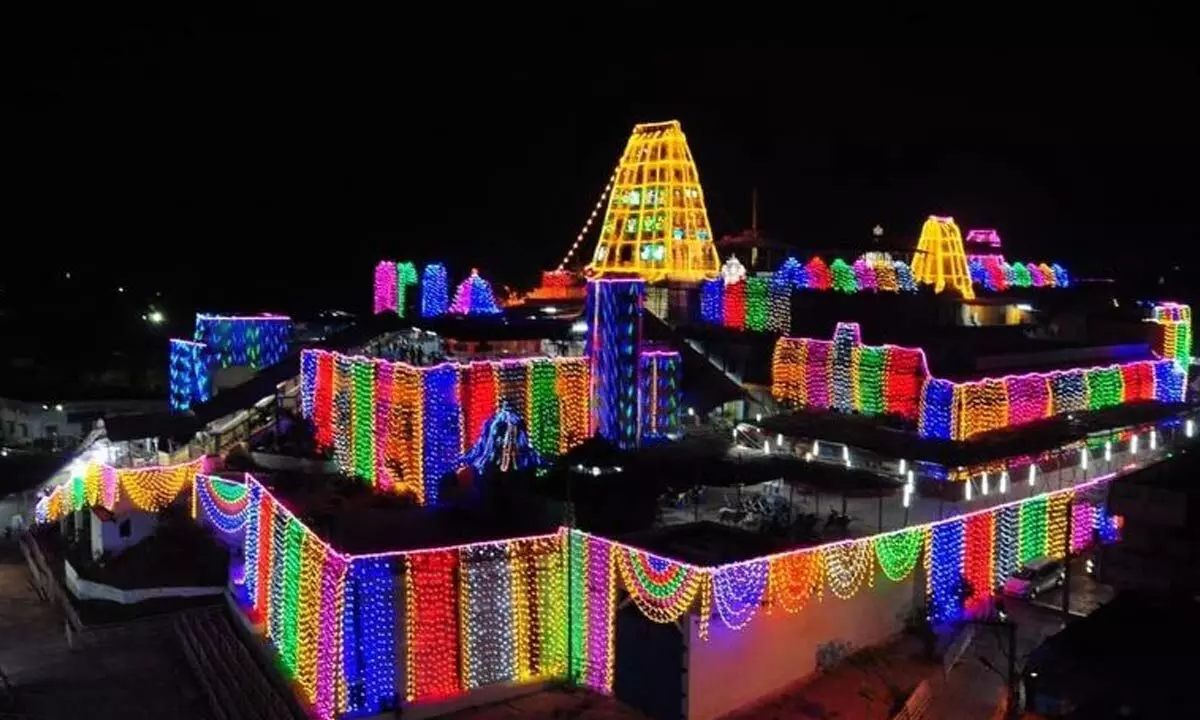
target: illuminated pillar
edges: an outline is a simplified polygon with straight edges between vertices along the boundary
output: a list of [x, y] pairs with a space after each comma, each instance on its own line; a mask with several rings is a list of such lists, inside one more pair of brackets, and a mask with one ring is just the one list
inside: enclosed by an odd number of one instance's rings
[[622, 448], [635, 447], [639, 440], [639, 356], [642, 334], [642, 316], [645, 293], [645, 282], [639, 279], [594, 279], [588, 281], [586, 313], [588, 327], [586, 345], [591, 371], [592, 430]]

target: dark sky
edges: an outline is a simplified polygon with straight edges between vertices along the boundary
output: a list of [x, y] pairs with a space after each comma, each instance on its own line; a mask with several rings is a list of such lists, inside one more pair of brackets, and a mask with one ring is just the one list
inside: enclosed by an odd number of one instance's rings
[[748, 225], [751, 186], [759, 187], [762, 228], [804, 251], [865, 239], [877, 221], [893, 236], [915, 237], [925, 214], [953, 213], [964, 227], [997, 226], [1011, 258], [1063, 261], [1078, 272], [1136, 268], [1195, 244], [1198, 70], [1196, 54], [1139, 51], [1003, 51], [955, 46], [934, 50], [810, 51], [697, 48], [687, 61], [656, 62], [632, 50], [611, 61], [592, 39], [566, 49], [496, 37], [440, 43], [366, 22], [350, 33], [264, 14], [204, 21], [175, 18], [107, 18], [96, 31], [79, 24], [20, 53], [16, 86], [6, 100], [16, 109], [4, 213], [6, 259], [0, 270], [8, 287], [56, 282], [64, 270], [74, 270], [85, 295], [106, 284], [125, 284], [141, 295], [163, 290], [166, 302], [183, 309], [302, 310], [319, 306], [368, 307], [372, 265], [381, 258], [446, 260], [456, 276], [475, 265], [497, 281], [529, 281], [559, 260], [590, 210], [635, 122], [680, 118], [696, 156], [717, 236]]

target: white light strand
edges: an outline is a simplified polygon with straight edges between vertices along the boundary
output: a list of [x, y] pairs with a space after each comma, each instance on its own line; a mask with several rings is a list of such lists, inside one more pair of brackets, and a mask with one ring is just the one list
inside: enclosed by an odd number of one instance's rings
[[557, 267], [557, 271], [563, 271], [584, 239], [592, 224], [603, 207], [608, 195], [612, 188], [616, 178], [619, 167], [619, 164], [613, 171], [607, 184], [595, 206], [588, 218], [579, 232], [576, 239]]

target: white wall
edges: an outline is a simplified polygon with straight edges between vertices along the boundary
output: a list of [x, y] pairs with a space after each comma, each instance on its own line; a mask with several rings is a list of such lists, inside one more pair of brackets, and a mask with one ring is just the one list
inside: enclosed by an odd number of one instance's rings
[[[135, 511], [116, 515], [113, 521], [103, 521], [91, 510], [91, 551], [94, 558], [107, 551], [115, 555], [152, 535], [157, 525], [157, 514]], [[126, 520], [130, 522], [130, 534], [126, 537], [120, 537], [120, 524]]]
[[124, 604], [133, 604], [154, 599], [188, 597], [215, 596], [223, 593], [225, 588], [218, 586], [186, 586], [151, 588], [124, 590], [79, 578], [77, 572], [69, 562], [64, 560], [64, 581], [71, 593], [81, 600], [102, 600]]
[[875, 588], [862, 587], [857, 595], [847, 600], [837, 599], [826, 585], [823, 601], [812, 600], [800, 613], [792, 615], [777, 607], [768, 615], [763, 607], [742, 630], [730, 630], [720, 618], [715, 605], [707, 642], [699, 638], [697, 617], [691, 614], [688, 632], [686, 717], [690, 720], [711, 720], [770, 696], [817, 671], [817, 650], [829, 641], [848, 642], [854, 650], [880, 644], [902, 631], [904, 616], [921, 601], [920, 587], [924, 584], [917, 569], [904, 581], [894, 584], [876, 570]]

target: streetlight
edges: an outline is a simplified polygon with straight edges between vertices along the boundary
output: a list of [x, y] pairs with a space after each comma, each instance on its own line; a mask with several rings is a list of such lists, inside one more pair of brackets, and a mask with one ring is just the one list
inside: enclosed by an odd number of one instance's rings
[[160, 311], [154, 310], [144, 316], [146, 320], [152, 324], [159, 325], [165, 321], [165, 315]]

